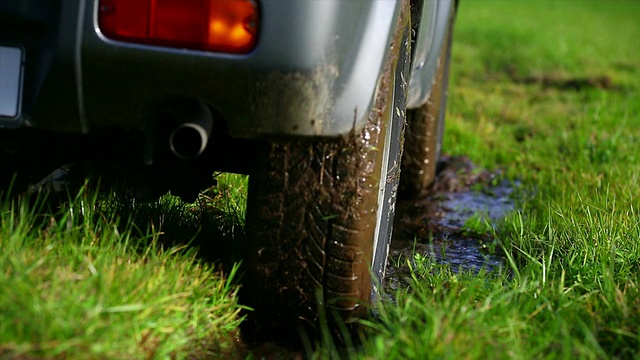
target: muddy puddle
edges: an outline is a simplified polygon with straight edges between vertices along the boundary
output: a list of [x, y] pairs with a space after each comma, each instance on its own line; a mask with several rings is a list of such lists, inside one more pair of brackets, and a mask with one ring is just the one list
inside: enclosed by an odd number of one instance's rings
[[503, 259], [490, 250], [496, 245], [490, 231], [515, 207], [512, 195], [517, 185], [499, 180], [500, 176], [477, 168], [466, 156], [450, 157], [444, 156], [439, 165], [438, 175], [430, 192], [417, 199], [398, 201], [394, 237], [391, 247], [389, 264], [387, 270], [387, 289], [392, 291], [408, 285], [409, 268], [406, 260], [412, 260], [414, 252], [429, 258], [437, 264], [448, 264], [453, 271], [471, 271], [476, 272], [483, 268], [490, 271], [503, 265]]

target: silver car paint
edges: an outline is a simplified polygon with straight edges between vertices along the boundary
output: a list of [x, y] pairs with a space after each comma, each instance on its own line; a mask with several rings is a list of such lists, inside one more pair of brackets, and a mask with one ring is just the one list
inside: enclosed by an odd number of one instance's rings
[[[398, 0], [260, 0], [260, 35], [257, 47], [249, 54], [235, 55], [125, 43], [106, 39], [97, 26], [98, 0], [62, 0], [55, 52], [37, 103], [23, 117], [13, 121], [0, 121], [0, 127], [24, 126], [66, 132], [98, 132], [104, 129], [131, 130], [144, 130], [152, 119], [154, 106], [173, 97], [189, 96], [205, 101], [218, 110], [226, 120], [232, 137], [255, 138], [285, 135], [318, 136], [337, 136], [362, 127], [371, 104], [381, 68], [388, 51], [399, 8]], [[415, 70], [410, 82], [421, 84], [421, 95], [435, 70], [427, 59], [422, 67]], [[432, 17], [430, 5], [424, 7], [423, 19]]]
[[454, 0], [425, 0], [423, 6], [422, 16], [418, 35], [417, 36], [410, 82], [409, 83], [409, 94], [407, 98], [407, 108], [418, 108], [428, 100], [435, 77], [438, 64], [438, 58], [443, 45], [449, 24], [449, 18], [454, 6]]
[[[144, 128], [144, 114], [152, 110], [154, 102], [177, 96], [190, 96], [204, 100], [217, 109], [227, 121], [232, 137], [251, 138], [277, 135], [334, 136], [348, 132], [351, 128], [363, 126], [367, 109], [371, 106], [375, 85], [387, 52], [399, 5], [395, 0], [371, 1], [303, 0], [297, 1], [266, 0], [261, 2], [260, 38], [254, 51], [245, 55], [234, 55], [147, 46], [117, 42], [104, 38], [97, 27], [96, 1], [88, 7], [82, 49], [84, 98], [87, 118], [91, 120], [90, 126]], [[109, 98], [108, 111], [100, 104]]]

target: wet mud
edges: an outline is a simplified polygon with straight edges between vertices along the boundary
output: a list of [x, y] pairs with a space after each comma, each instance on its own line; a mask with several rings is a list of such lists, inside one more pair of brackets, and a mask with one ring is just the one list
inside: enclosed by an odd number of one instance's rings
[[412, 259], [414, 252], [426, 257], [439, 264], [448, 264], [453, 271], [478, 271], [483, 268], [487, 271], [491, 271], [503, 265], [503, 259], [492, 251], [495, 240], [490, 232], [514, 207], [513, 193], [516, 185], [500, 180], [500, 173], [492, 173], [478, 168], [468, 157], [460, 156], [455, 157], [443, 156], [438, 165], [438, 174], [429, 192], [415, 199], [399, 201], [397, 205], [394, 236], [392, 242], [386, 279], [387, 289], [391, 291], [408, 286], [409, 267], [406, 261]]

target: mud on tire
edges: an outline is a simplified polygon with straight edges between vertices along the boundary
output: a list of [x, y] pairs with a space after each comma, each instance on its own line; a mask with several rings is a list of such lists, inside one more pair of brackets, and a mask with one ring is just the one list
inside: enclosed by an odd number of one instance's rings
[[265, 144], [260, 157], [261, 168], [250, 175], [247, 211], [247, 235], [244, 252], [244, 277], [240, 296], [242, 301], [253, 309], [245, 326], [245, 331], [263, 336], [277, 330], [295, 332], [303, 328], [315, 332], [324, 312], [331, 326], [336, 321], [349, 323], [368, 314], [373, 287], [383, 276], [390, 241], [400, 167], [405, 116], [406, 82], [410, 48], [408, 11], [403, 11], [394, 38], [394, 43], [378, 85], [377, 98], [363, 130], [341, 139], [301, 140]]

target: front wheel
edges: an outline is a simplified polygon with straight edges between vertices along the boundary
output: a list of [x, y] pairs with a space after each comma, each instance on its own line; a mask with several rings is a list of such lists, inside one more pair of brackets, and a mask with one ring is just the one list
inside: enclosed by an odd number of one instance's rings
[[299, 140], [267, 144], [261, 156], [263, 167], [250, 176], [247, 210], [247, 238], [245, 242], [243, 280], [240, 300], [253, 309], [245, 329], [265, 335], [275, 328], [296, 331], [302, 326], [315, 332], [324, 312], [331, 324], [335, 319], [349, 323], [366, 315], [374, 292], [384, 275], [391, 235], [400, 167], [405, 117], [406, 84], [409, 55], [409, 20], [404, 11], [394, 38], [395, 44], [378, 83], [377, 99], [363, 130], [338, 140]]
[[406, 140], [402, 164], [402, 180], [400, 184], [400, 195], [405, 198], [412, 198], [426, 191], [435, 179], [437, 164], [441, 153], [448, 88], [448, 82], [455, 11], [455, 6], [450, 15], [448, 30], [445, 36], [444, 42], [438, 58], [438, 66], [431, 92], [426, 103], [415, 109], [407, 109], [407, 121]]

